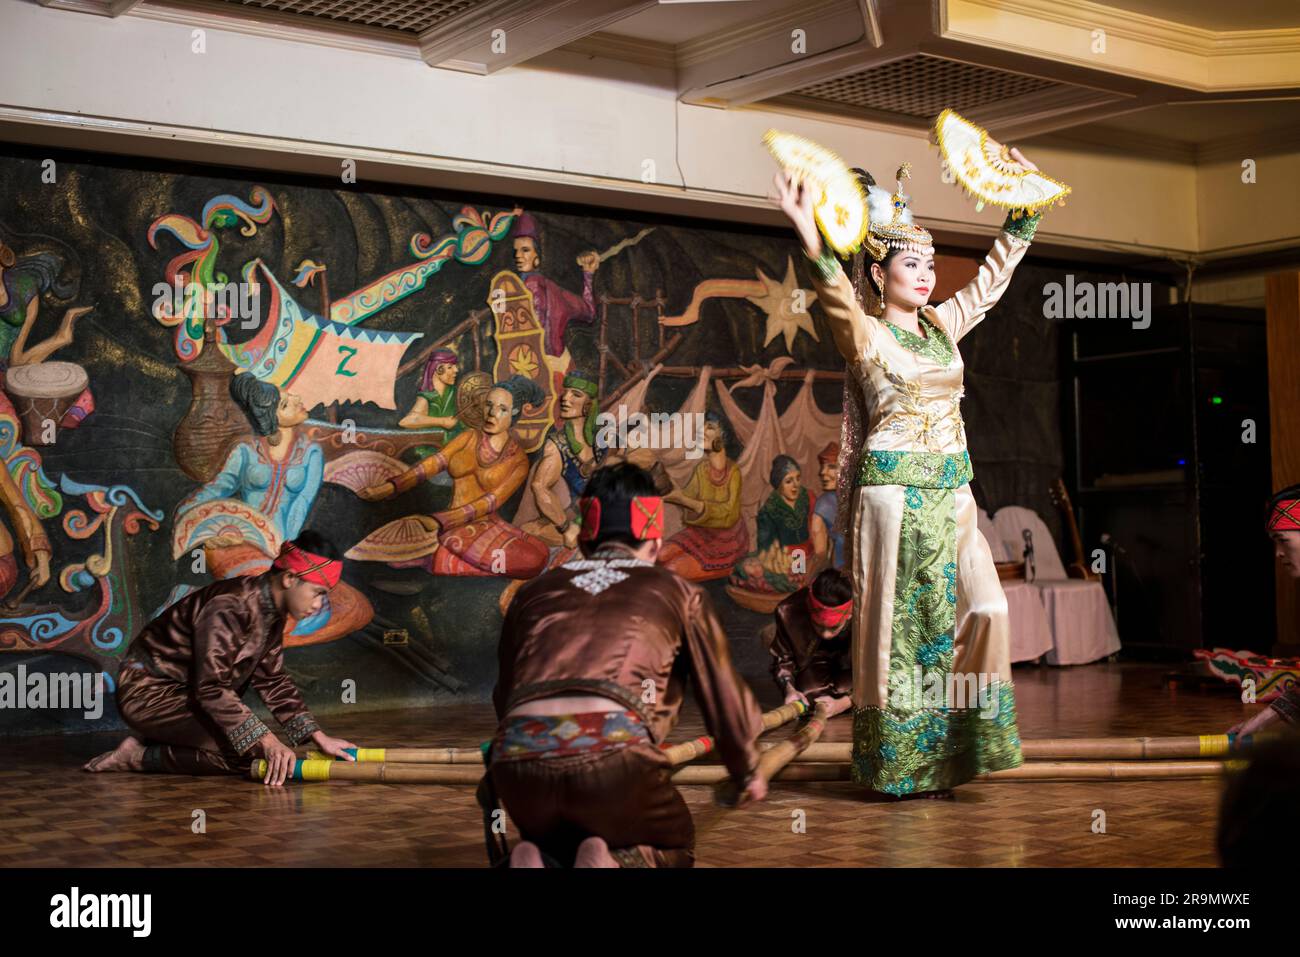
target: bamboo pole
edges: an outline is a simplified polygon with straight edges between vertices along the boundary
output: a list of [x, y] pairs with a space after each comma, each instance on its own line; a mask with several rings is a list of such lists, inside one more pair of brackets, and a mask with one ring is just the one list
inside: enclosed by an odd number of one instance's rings
[[1152, 780], [1161, 779], [1217, 777], [1240, 767], [1245, 762], [1211, 760], [1165, 761], [1147, 760], [1130, 762], [1114, 761], [1037, 761], [1024, 764], [1016, 768], [979, 775], [973, 780], [985, 782], [1014, 782], [1056, 780]]
[[1238, 753], [1264, 741], [1268, 736], [1253, 735], [1220, 734], [1215, 735], [1120, 738], [1045, 739], [1022, 741], [1022, 751], [1026, 759], [1041, 760], [1078, 759], [1086, 760], [1113, 759], [1209, 758]]
[[[460, 765], [483, 764], [484, 751], [482, 747], [469, 748], [440, 747], [436, 748], [363, 748], [346, 749], [358, 764], [385, 764]], [[694, 740], [664, 748], [673, 764], [681, 763], [710, 752], [714, 746], [713, 738], [703, 736]], [[805, 704], [795, 701], [763, 714], [763, 730], [771, 730], [797, 717], [807, 709]], [[342, 759], [332, 759], [320, 751], [310, 750], [307, 757], [308, 761], [331, 760], [346, 764]], [[674, 755], [680, 756], [674, 761]]]
[[[755, 771], [755, 776], [765, 782], [770, 781], [819, 738], [831, 716], [829, 706], [819, 702], [811, 716], [790, 736], [761, 752]], [[746, 802], [745, 794], [737, 792], [734, 782], [728, 781], [721, 786], [720, 803], [726, 806], [738, 806]]]
[[[1022, 741], [1022, 753], [1027, 762], [1066, 760], [1134, 760], [1215, 758], [1238, 753], [1270, 737], [1266, 734], [1251, 736], [1224, 735], [1120, 738], [1033, 739]], [[482, 764], [483, 748], [438, 747], [434, 748], [361, 749], [353, 755], [361, 762], [383, 762], [433, 764]], [[815, 739], [791, 760], [802, 763], [845, 763], [851, 760], [852, 744], [848, 742], [820, 742]], [[712, 739], [706, 737], [664, 748], [674, 764], [692, 760], [712, 750]], [[790, 719], [786, 717], [774, 724], [768, 724], [768, 719], [782, 711], [778, 709], [764, 716], [766, 731]], [[308, 756], [313, 759], [324, 759], [325, 755], [312, 750]], [[772, 749], [781, 745], [762, 742], [759, 748]], [[674, 755], [688, 755], [673, 761]]]
[[[434, 765], [482, 765], [484, 752], [482, 747], [465, 748], [441, 747], [443, 748], [347, 749], [358, 763], [380, 763]], [[343, 760], [332, 758], [319, 751], [311, 750], [307, 756], [307, 760]]]
[[[683, 764], [712, 751], [715, 745], [711, 736], [702, 736], [691, 741], [669, 746], [663, 749], [671, 765]], [[794, 701], [762, 714], [764, 731], [772, 730], [803, 714], [807, 709], [807, 705], [801, 701]]]
[[763, 751], [760, 756], [755, 773], [765, 780], [770, 780], [783, 768], [802, 753], [820, 737], [830, 717], [829, 709], [826, 705], [819, 703], [811, 717], [788, 738]]
[[[1266, 739], [1267, 735], [1243, 736], [1219, 735], [1125, 738], [1029, 739], [1022, 741], [1022, 753], [1026, 761], [1080, 760], [1087, 761], [1114, 760], [1193, 759], [1220, 758], [1240, 753]], [[807, 761], [844, 762], [851, 760], [852, 745], [848, 742], [828, 742], [811, 745], [800, 758]]]
[[[1051, 781], [1195, 779], [1217, 777], [1237, 769], [1241, 762], [1204, 760], [1200, 761], [1074, 762], [1033, 762], [1017, 768], [977, 775], [972, 781], [984, 783], [1017, 783]], [[320, 781], [337, 780], [379, 783], [401, 783], [443, 785], [477, 784], [482, 776], [482, 768], [435, 765], [298, 760], [289, 781]], [[847, 781], [851, 779], [851, 766], [843, 763], [793, 763], [774, 774], [773, 781]], [[714, 785], [729, 780], [729, 772], [719, 764], [677, 768], [672, 777], [673, 783], [684, 785]], [[250, 769], [249, 778], [260, 782], [266, 775], [266, 761], [257, 759]]]
[[[295, 761], [294, 767], [287, 780], [307, 782], [337, 780], [379, 783], [405, 783], [457, 785], [478, 783], [483, 773], [482, 768], [439, 765], [402, 764], [377, 762], [349, 762], [330, 760], [300, 760]], [[261, 782], [266, 776], [267, 761], [260, 759], [253, 762], [249, 772], [250, 779]]]

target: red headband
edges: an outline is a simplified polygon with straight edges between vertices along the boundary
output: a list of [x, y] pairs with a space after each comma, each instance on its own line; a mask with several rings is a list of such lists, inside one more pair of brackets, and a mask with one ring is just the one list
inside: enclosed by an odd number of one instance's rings
[[851, 617], [853, 603], [851, 599], [839, 605], [827, 605], [819, 602], [810, 588], [807, 593], [811, 618], [817, 626], [825, 628], [838, 627]]
[[307, 581], [332, 589], [340, 581], [342, 565], [339, 559], [331, 559], [306, 551], [290, 541], [284, 543], [278, 556], [272, 563], [272, 567], [279, 570], [288, 571]]
[[1292, 499], [1278, 501], [1274, 506], [1267, 524], [1267, 531], [1279, 530], [1286, 531], [1300, 530], [1300, 499]]
[[582, 525], [579, 537], [582, 542], [592, 541], [602, 533], [621, 532], [629, 533], [638, 540], [662, 539], [664, 519], [663, 502], [661, 496], [638, 496], [631, 499], [625, 511], [612, 509], [604, 515], [600, 499], [593, 497], [583, 497], [579, 501], [582, 519]]

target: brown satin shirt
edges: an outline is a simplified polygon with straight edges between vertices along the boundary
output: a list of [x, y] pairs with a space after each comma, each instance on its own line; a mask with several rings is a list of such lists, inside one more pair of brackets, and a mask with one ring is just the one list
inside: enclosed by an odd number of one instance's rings
[[240, 700], [251, 684], [295, 745], [307, 740], [319, 727], [283, 665], [283, 636], [287, 617], [274, 608], [268, 575], [222, 580], [188, 595], [166, 609], [134, 638], [124, 657], [123, 668], [137, 664], [154, 677], [172, 682], [212, 719], [229, 738], [235, 751], [243, 755], [270, 729]]
[[713, 736], [720, 759], [734, 778], [743, 780], [757, 764], [755, 740], [762, 731], [761, 714], [752, 693], [732, 667], [727, 637], [707, 591], [661, 566], [636, 560], [628, 549], [612, 545], [588, 559], [577, 559], [533, 579], [519, 591], [506, 614], [499, 645], [499, 678], [492, 698], [499, 718], [523, 702], [562, 695], [595, 694], [614, 699], [639, 715], [654, 742], [661, 743], [677, 721], [688, 676], [707, 728]]
[[823, 639], [816, 631], [812, 621], [807, 599], [808, 591], [807, 586], [789, 596], [778, 605], [774, 613], [774, 625], [768, 649], [772, 657], [771, 672], [777, 683], [784, 688], [786, 678], [801, 692], [815, 696], [825, 694], [833, 697], [851, 694], [852, 686], [850, 629], [846, 628], [832, 639]]

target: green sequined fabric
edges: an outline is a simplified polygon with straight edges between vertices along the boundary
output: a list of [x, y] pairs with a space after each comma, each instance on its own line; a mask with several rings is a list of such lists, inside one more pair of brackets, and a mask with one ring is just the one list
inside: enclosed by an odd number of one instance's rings
[[921, 313], [918, 318], [930, 327], [930, 333], [925, 336], [918, 335], [888, 322], [883, 323], [893, 334], [895, 339], [905, 348], [912, 352], [930, 359], [940, 365], [945, 367], [950, 364], [955, 354], [955, 349], [950, 339], [938, 325]]
[[889, 485], [902, 485], [924, 489], [956, 489], [973, 479], [973, 468], [968, 452], [944, 453], [917, 451], [904, 451], [863, 450], [856, 484], [862, 486]]
[[1042, 215], [1041, 212], [1029, 214], [1022, 210], [1012, 210], [1008, 214], [1003, 226], [1003, 230], [1014, 237], [1027, 243], [1032, 241]]
[[905, 491], [899, 545], [890, 659], [889, 698], [884, 708], [870, 707], [854, 710], [853, 780], [881, 792], [898, 795], [952, 788], [983, 772], [1020, 766], [1022, 758], [1011, 682], [986, 676], [984, 687], [975, 692], [979, 682], [952, 675], [956, 613], [956, 500], [954, 490], [907, 487]]

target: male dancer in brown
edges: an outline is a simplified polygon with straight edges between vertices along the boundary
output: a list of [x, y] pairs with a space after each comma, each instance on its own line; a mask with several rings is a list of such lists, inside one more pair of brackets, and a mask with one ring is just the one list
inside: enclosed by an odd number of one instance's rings
[[[1274, 552], [1279, 564], [1292, 579], [1300, 579], [1300, 485], [1292, 485], [1277, 492], [1271, 500], [1266, 521], [1266, 529], [1274, 545]], [[1292, 726], [1290, 730], [1300, 729], [1300, 683], [1293, 683], [1285, 689], [1282, 695], [1272, 701], [1270, 707], [1261, 710], [1231, 728], [1229, 732], [1243, 736], [1252, 735], [1279, 724]]]
[[726, 636], [707, 592], [655, 563], [662, 540], [663, 502], [649, 473], [628, 462], [595, 470], [579, 502], [583, 560], [569, 562], [529, 582], [518, 592], [505, 618], [499, 648], [499, 676], [493, 699], [500, 722], [478, 798], [484, 808], [490, 858], [503, 863], [507, 850], [498, 825], [498, 798], [523, 838], [509, 855], [510, 867], [692, 866], [694, 833], [689, 811], [670, 781], [671, 769], [659, 746], [675, 723], [688, 677], [720, 757], [744, 801], [764, 798], [767, 784], [754, 774], [762, 716], [749, 689], [732, 669]]
[[787, 597], [776, 608], [773, 621], [759, 636], [772, 657], [771, 672], [787, 703], [800, 701], [811, 707], [822, 702], [833, 716], [851, 707], [852, 679], [851, 650], [848, 625], [852, 616], [852, 582], [844, 571], [832, 568], [822, 571], [812, 583]]
[[356, 745], [324, 735], [283, 666], [283, 635], [289, 615], [299, 621], [318, 612], [329, 590], [339, 582], [342, 562], [335, 548], [319, 534], [306, 532], [284, 546], [269, 571], [261, 575], [221, 580], [184, 597], [144, 628], [127, 649], [118, 676], [116, 696], [119, 712], [133, 731], [116, 749], [87, 762], [84, 770], [164, 772], [200, 775], [246, 773], [254, 756], [268, 760], [265, 783], [280, 786], [294, 767], [295, 756], [240, 699], [251, 684], [295, 746], [311, 739], [323, 753], [352, 760], [344, 751]]

